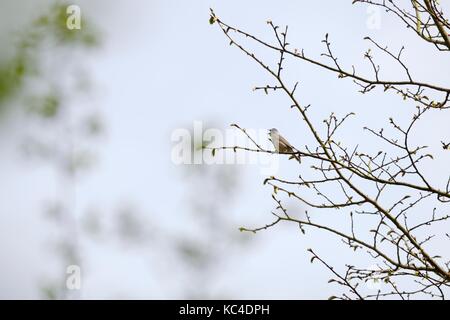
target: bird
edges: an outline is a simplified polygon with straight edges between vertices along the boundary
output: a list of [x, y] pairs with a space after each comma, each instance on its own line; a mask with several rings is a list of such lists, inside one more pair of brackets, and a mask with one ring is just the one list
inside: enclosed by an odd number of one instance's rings
[[[298, 150], [289, 143], [283, 136], [279, 134], [278, 130], [275, 128], [273, 128], [269, 130], [269, 138], [274, 146], [276, 151], [279, 153], [291, 153], [298, 152]], [[294, 158], [301, 163], [300, 156], [297, 154], [292, 154], [290, 158]]]

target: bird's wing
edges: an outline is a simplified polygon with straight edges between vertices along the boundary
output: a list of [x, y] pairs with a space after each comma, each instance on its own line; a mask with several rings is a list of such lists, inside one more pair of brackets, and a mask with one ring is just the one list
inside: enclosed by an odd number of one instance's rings
[[289, 148], [293, 150], [296, 150], [283, 136], [279, 135], [279, 143], [284, 145], [287, 148]]

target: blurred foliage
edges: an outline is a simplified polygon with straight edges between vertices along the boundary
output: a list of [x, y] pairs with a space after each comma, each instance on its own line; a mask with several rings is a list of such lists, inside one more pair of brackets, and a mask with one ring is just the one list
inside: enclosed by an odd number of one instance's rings
[[89, 20], [83, 19], [82, 29], [69, 30], [66, 25], [67, 17], [66, 8], [71, 4], [67, 3], [63, 4], [57, 3], [51, 7], [50, 12], [41, 16], [35, 20], [33, 25], [37, 30], [42, 29], [52, 34], [57, 44], [73, 44], [87, 46], [93, 46], [98, 44], [98, 38], [93, 31]]
[[38, 96], [31, 99], [28, 110], [32, 112], [40, 115], [44, 118], [52, 118], [56, 116], [59, 110], [61, 104], [60, 99], [56, 92], [52, 94], [46, 94], [42, 96]]
[[[174, 196], [173, 201], [179, 201], [183, 209], [172, 212], [164, 212], [164, 216], [172, 217], [166, 223], [159, 220], [158, 215], [142, 212], [129, 205], [121, 206], [118, 210], [90, 211], [82, 217], [84, 235], [93, 241], [123, 246], [132, 247], [151, 259], [150, 272], [158, 281], [159, 285], [164, 286], [175, 278], [178, 284], [177, 291], [170, 294], [174, 295], [178, 294], [183, 298], [226, 298], [228, 293], [222, 291], [220, 297], [213, 293], [216, 278], [223, 272], [223, 268], [230, 260], [232, 253], [238, 253], [244, 250], [248, 250], [249, 240], [253, 238], [249, 234], [239, 232], [230, 212], [237, 199], [241, 179], [238, 167], [231, 165], [220, 165], [192, 164], [179, 167], [179, 172], [182, 191], [179, 196]], [[197, 141], [193, 139], [184, 139], [186, 148], [190, 148], [192, 157], [196, 153], [211, 153], [203, 148], [208, 141]], [[148, 201], [159, 201], [155, 197]], [[195, 137], [191, 131], [190, 137]], [[209, 128], [218, 127], [209, 125]]]
[[[197, 229], [202, 231], [199, 238], [199, 232], [187, 228], [182, 232], [175, 233], [161, 225], [153, 229], [149, 226], [155, 225], [158, 221], [146, 221], [131, 208], [126, 207], [116, 211], [113, 231], [120, 241], [147, 249], [151, 240], [158, 244], [164, 243], [164, 248], [169, 247], [169, 251], [164, 251], [161, 261], [166, 261], [170, 255], [175, 257], [189, 284], [187, 288], [180, 288], [187, 297], [200, 296], [206, 297], [208, 288], [204, 284], [213, 282], [204, 280], [215, 275], [216, 267], [228, 259], [223, 254], [225, 246], [236, 245], [241, 246], [248, 237], [237, 231], [233, 224], [227, 211], [233, 203], [234, 197], [238, 192], [239, 174], [236, 167], [224, 166], [193, 165], [184, 167], [182, 171], [187, 204], [183, 215], [187, 215]], [[99, 36], [88, 20], [83, 17], [81, 30], [70, 30], [66, 28], [66, 10], [67, 4], [57, 3], [21, 30], [17, 31], [13, 57], [0, 57], [0, 112], [7, 110], [13, 103], [14, 99], [25, 98], [26, 111], [46, 122], [36, 133], [27, 138], [25, 145], [26, 156], [33, 155], [58, 162], [57, 168], [66, 178], [72, 176], [77, 168], [89, 165], [92, 161], [92, 157], [82, 150], [60, 150], [58, 144], [49, 144], [46, 139], [41, 139], [40, 134], [49, 131], [52, 138], [57, 135], [65, 148], [69, 139], [58, 131], [51, 131], [53, 125], [59, 124], [64, 120], [59, 117], [71, 95], [67, 95], [63, 86], [53, 86], [45, 76], [44, 58], [50, 59], [62, 49], [89, 48], [99, 45]], [[73, 209], [67, 199], [71, 199], [71, 185], [60, 188], [60, 199], [52, 200], [46, 211], [46, 216], [61, 233], [58, 240], [53, 239], [55, 250], [64, 268], [70, 264], [79, 264], [80, 255], [74, 235]], [[83, 215], [83, 228], [78, 236], [93, 235], [97, 240], [111, 235], [101, 219], [98, 212], [88, 212]], [[67, 297], [65, 286], [65, 273], [63, 272], [50, 279], [46, 279], [41, 287], [41, 293], [45, 299], [58, 299]], [[87, 135], [97, 135], [103, 128], [98, 116], [90, 115], [81, 119], [81, 131]], [[204, 152], [205, 141], [196, 141], [192, 146], [192, 152]], [[32, 83], [41, 85], [37, 91]]]
[[[192, 229], [186, 228], [185, 232], [178, 234], [167, 240], [173, 247], [173, 252], [184, 273], [188, 285], [184, 288], [183, 297], [188, 299], [223, 298], [227, 296], [227, 292], [222, 292], [220, 297], [211, 296], [211, 289], [215, 278], [224, 264], [228, 263], [229, 256], [223, 253], [238, 252], [245, 249], [250, 237], [239, 232], [230, 215], [231, 209], [237, 199], [241, 179], [238, 166], [232, 165], [208, 165], [203, 163], [198, 165], [191, 164], [182, 166], [182, 170], [185, 192], [186, 210], [183, 214], [188, 216], [193, 223]], [[212, 142], [206, 141], [203, 134], [208, 128], [220, 128], [210, 122], [204, 129], [201, 135], [197, 136], [192, 131], [189, 136], [195, 139], [185, 139], [186, 143], [190, 143], [186, 147], [191, 149], [192, 160], [196, 153], [204, 158], [210, 156], [210, 151], [203, 148]]]
[[[80, 47], [87, 48], [96, 46], [99, 42], [97, 33], [89, 22], [84, 18], [81, 30], [69, 30], [66, 25], [67, 16], [66, 11], [68, 4], [58, 2], [54, 4], [44, 13], [38, 17], [27, 26], [12, 35], [15, 39], [12, 57], [0, 57], [0, 112], [4, 112], [12, 98], [16, 97], [19, 92], [24, 93], [27, 78], [32, 76], [39, 77], [41, 73], [40, 62], [43, 54], [55, 49], [71, 47]], [[46, 118], [54, 117], [57, 113], [60, 106], [58, 102], [58, 96], [53, 96], [47, 94], [39, 100], [43, 103], [40, 106], [29, 109]], [[43, 51], [44, 47], [47, 51]]]
[[[99, 35], [89, 20], [85, 18], [84, 10], [81, 17], [81, 29], [68, 30], [66, 22], [69, 15], [65, 12], [70, 3], [56, 1], [43, 9], [42, 4], [29, 2], [29, 6], [40, 11], [24, 25], [18, 26], [13, 31], [5, 30], [12, 41], [7, 43], [0, 51], [0, 116], [4, 120], [9, 118], [4, 116], [10, 111], [17, 111], [22, 115], [20, 128], [22, 133], [19, 143], [27, 158], [36, 157], [44, 159], [46, 163], [53, 165], [57, 174], [61, 175], [65, 184], [45, 211], [48, 220], [57, 231], [58, 236], [49, 239], [50, 245], [60, 264], [62, 272], [39, 279], [41, 295], [47, 299], [59, 299], [71, 296], [65, 286], [66, 275], [65, 268], [72, 264], [80, 264], [80, 254], [76, 234], [72, 199], [73, 185], [73, 175], [76, 169], [84, 168], [92, 163], [92, 155], [86, 151], [85, 144], [75, 149], [73, 141], [81, 132], [83, 140], [98, 134], [102, 127], [98, 115], [89, 114], [81, 116], [72, 112], [66, 112], [71, 106], [71, 102], [79, 92], [74, 84], [76, 79], [73, 70], [80, 72], [83, 63], [77, 59], [77, 54], [99, 45]], [[19, 13], [2, 11], [1, 14], [17, 15]]]
[[58, 299], [59, 296], [61, 296], [61, 289], [58, 287], [50, 285], [45, 285], [41, 287], [40, 290], [44, 299], [50, 300], [54, 300]]
[[145, 240], [146, 236], [146, 231], [143, 224], [135, 210], [130, 207], [125, 207], [119, 209], [116, 216], [116, 230], [120, 239], [125, 242], [140, 243]]
[[23, 85], [23, 80], [25, 76], [26, 72], [28, 72], [31, 62], [22, 54], [24, 53], [20, 53], [9, 61], [0, 65], [0, 113], [5, 109], [5, 103], [10, 97], [14, 95], [19, 88]]

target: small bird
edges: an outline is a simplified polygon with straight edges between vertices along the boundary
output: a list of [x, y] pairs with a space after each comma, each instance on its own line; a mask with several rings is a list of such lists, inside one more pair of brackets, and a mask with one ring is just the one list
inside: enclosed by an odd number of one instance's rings
[[[279, 153], [289, 153], [298, 152], [298, 150], [294, 147], [282, 136], [281, 136], [276, 128], [271, 128], [269, 132], [270, 139], [275, 148], [275, 150]], [[301, 162], [300, 157], [298, 154], [292, 154], [290, 158], [294, 158], [298, 160], [297, 161]]]

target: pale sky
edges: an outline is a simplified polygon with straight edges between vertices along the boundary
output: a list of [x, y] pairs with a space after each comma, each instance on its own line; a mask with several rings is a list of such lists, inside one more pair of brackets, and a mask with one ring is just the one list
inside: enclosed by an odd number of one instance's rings
[[[105, 134], [95, 143], [96, 162], [93, 168], [75, 181], [74, 219], [80, 223], [81, 218], [92, 207], [102, 210], [107, 225], [109, 212], [123, 205], [131, 205], [147, 220], [173, 230], [183, 229], [187, 218], [182, 169], [171, 162], [171, 132], [177, 128], [191, 129], [194, 121], [212, 122], [222, 129], [233, 123], [252, 129], [278, 128], [294, 144], [301, 145], [311, 140], [297, 114], [289, 108], [289, 101], [281, 94], [266, 95], [252, 91], [253, 86], [267, 84], [268, 77], [261, 68], [229, 44], [218, 28], [208, 23], [210, 7], [225, 21], [271, 41], [273, 36], [265, 20], [288, 26], [291, 46], [305, 49], [306, 54], [318, 58], [323, 49], [322, 39], [327, 32], [341, 63], [349, 67], [354, 63], [363, 73], [371, 70], [362, 55], [369, 45], [363, 38], [368, 35], [396, 50], [406, 44], [405, 57], [412, 67], [412, 72], [423, 80], [446, 84], [449, 80], [450, 60], [420, 41], [394, 18], [380, 12], [380, 28], [370, 29], [367, 24], [372, 14], [364, 5], [351, 5], [351, 1], [225, 1], [111, 1], [73, 1], [100, 29], [102, 42], [98, 49], [83, 56], [81, 63], [94, 85], [88, 96], [68, 103], [72, 106], [85, 104], [97, 109], [103, 116]], [[40, 280], [66, 272], [49, 248], [49, 244], [62, 231], [46, 221], [41, 212], [44, 200], [61, 194], [64, 184], [48, 165], [23, 159], [16, 148], [23, 129], [19, 118], [2, 130], [1, 149], [0, 214], [0, 298], [39, 298]], [[250, 237], [248, 246], [240, 250], [225, 246], [220, 263], [204, 286], [210, 295], [225, 295], [237, 299], [323, 299], [336, 293], [336, 287], [326, 282], [332, 276], [318, 263], [311, 264], [306, 248], [312, 248], [339, 267], [346, 263], [372, 265], [366, 255], [356, 255], [342, 246], [339, 239], [325, 233], [309, 232], [303, 237], [294, 225], [281, 225]], [[164, 246], [134, 247], [84, 240], [80, 244], [84, 266], [80, 298], [183, 298], [182, 270], [171, 262]], [[380, 128], [390, 116], [410, 115], [413, 105], [392, 94], [384, 95], [381, 90], [362, 96], [351, 80], [338, 80], [335, 75], [300, 62], [289, 64], [289, 80], [300, 82], [298, 93], [303, 103], [313, 105], [316, 120], [333, 111], [340, 115], [353, 111], [359, 116], [342, 131], [342, 138], [350, 145], [363, 144], [370, 150], [377, 147], [361, 133], [363, 125]], [[263, 225], [272, 221], [271, 189], [262, 185], [264, 178], [258, 165], [239, 166], [240, 183], [235, 201], [227, 210], [231, 223], [228, 230], [242, 236], [237, 227]], [[449, 137], [448, 120], [437, 113], [425, 120], [417, 140], [439, 150], [441, 137]], [[35, 10], [49, 2], [12, 1], [1, 1], [0, 10], [9, 10], [20, 22], [3, 22], [2, 25], [19, 28]], [[294, 177], [298, 174], [295, 166], [284, 159], [280, 161], [279, 176]], [[440, 180], [439, 169], [446, 168], [447, 158], [423, 170]], [[398, 75], [398, 70], [387, 66], [382, 73], [388, 78]], [[393, 66], [385, 56], [377, 52], [378, 63]], [[332, 213], [329, 217], [339, 223], [339, 217]], [[220, 197], [206, 192], [201, 197]], [[431, 144], [428, 140], [434, 133], [436, 137]]]

